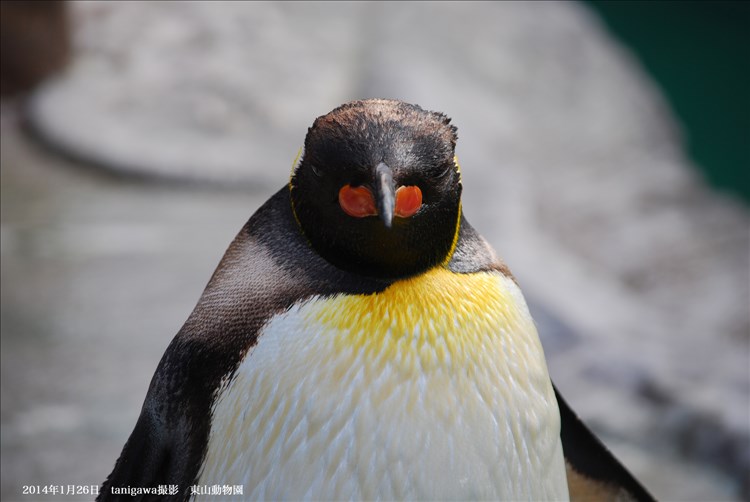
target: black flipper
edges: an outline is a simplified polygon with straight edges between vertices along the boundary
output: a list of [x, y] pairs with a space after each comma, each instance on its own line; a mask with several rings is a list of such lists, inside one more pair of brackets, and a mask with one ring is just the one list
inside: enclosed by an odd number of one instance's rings
[[[149, 417], [148, 412], [144, 410], [141, 414], [132, 434], [125, 445], [113, 471], [104, 483], [97, 500], [117, 501], [123, 500], [149, 501], [154, 500], [176, 500], [180, 498], [176, 495], [158, 496], [158, 485], [162, 485], [168, 490], [169, 483], [179, 487], [179, 481], [175, 478], [177, 474], [170, 464], [170, 456], [169, 445], [160, 439], [162, 433]], [[112, 487], [118, 490], [125, 488], [138, 489], [142, 488], [153, 489], [156, 493], [133, 496], [125, 493], [113, 494]]]
[[561, 416], [561, 437], [566, 464], [568, 481], [571, 500], [589, 500], [593, 501], [610, 500], [632, 500], [640, 502], [656, 501], [653, 497], [614, 456], [570, 408], [555, 387], [555, 392]]

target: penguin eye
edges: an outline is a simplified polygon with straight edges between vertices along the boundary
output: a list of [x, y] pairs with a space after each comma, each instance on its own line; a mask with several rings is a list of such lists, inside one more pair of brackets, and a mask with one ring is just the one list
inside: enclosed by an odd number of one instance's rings
[[323, 177], [323, 173], [322, 172], [316, 165], [312, 164], [311, 163], [311, 168], [313, 173], [316, 177], [321, 178]]

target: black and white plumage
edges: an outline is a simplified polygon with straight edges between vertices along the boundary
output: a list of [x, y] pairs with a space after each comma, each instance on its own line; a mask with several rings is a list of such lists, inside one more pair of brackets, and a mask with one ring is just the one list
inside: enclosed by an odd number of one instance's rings
[[508, 269], [462, 215], [460, 171], [454, 157], [456, 131], [446, 116], [398, 101], [370, 100], [349, 103], [316, 120], [307, 135], [304, 153], [289, 182], [252, 216], [228, 249], [192, 314], [162, 356], [137, 423], [98, 499], [117, 500], [112, 488], [179, 485], [177, 500], [190, 499], [192, 485], [240, 484], [247, 499], [563, 499], [567, 496], [651, 500], [650, 496], [596, 439], [556, 393], [550, 381], [539, 340], [520, 291]]

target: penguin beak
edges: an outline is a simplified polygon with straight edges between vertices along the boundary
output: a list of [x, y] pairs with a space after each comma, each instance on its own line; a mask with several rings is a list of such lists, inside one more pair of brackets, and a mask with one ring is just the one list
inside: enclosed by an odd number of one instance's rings
[[377, 207], [378, 213], [386, 228], [391, 228], [394, 213], [395, 203], [395, 186], [392, 175], [392, 171], [389, 166], [381, 162], [375, 169], [375, 177], [374, 188], [375, 202]]

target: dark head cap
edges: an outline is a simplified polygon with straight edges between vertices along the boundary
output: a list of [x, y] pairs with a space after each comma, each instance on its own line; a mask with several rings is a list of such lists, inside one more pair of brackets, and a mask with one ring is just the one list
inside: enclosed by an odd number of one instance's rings
[[304, 234], [319, 254], [338, 267], [367, 276], [393, 278], [417, 274], [448, 260], [455, 245], [460, 217], [461, 179], [455, 160], [456, 129], [445, 115], [399, 101], [378, 99], [350, 102], [317, 119], [309, 130], [305, 142], [303, 157], [293, 173], [290, 185], [293, 209]]

